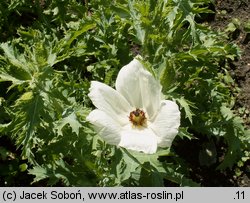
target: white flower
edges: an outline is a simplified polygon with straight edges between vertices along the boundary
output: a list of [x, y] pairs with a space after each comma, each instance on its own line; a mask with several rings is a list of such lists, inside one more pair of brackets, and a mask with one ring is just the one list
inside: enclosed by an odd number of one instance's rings
[[107, 143], [129, 149], [151, 154], [156, 152], [158, 147], [170, 147], [174, 139], [178, 132], [178, 128], [180, 125], [180, 112], [178, 106], [175, 102], [161, 99], [162, 94], [161, 91], [162, 88], [160, 84], [143, 66], [136, 58], [127, 65], [122, 68], [119, 73], [116, 80], [116, 90], [102, 83], [92, 80], [89, 95], [88, 95], [97, 109], [94, 110], [88, 115], [87, 120], [92, 123], [99, 134]]

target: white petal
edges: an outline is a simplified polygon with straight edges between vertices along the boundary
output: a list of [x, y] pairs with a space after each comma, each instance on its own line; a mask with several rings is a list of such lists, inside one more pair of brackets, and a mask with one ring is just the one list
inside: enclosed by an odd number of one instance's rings
[[156, 152], [157, 148], [157, 138], [153, 132], [152, 130], [146, 128], [142, 129], [135, 129], [131, 127], [127, 127], [127, 128], [122, 130], [121, 133], [121, 140], [119, 144], [119, 146], [132, 150], [143, 152], [148, 154], [152, 154]]
[[143, 66], [137, 59], [135, 59], [120, 70], [116, 80], [116, 88], [127, 100], [133, 108], [141, 108], [147, 111], [148, 119], [153, 118], [158, 110], [160, 106], [161, 94], [161, 90], [162, 88], [160, 84]]
[[153, 122], [149, 124], [149, 128], [150, 128], [154, 131], [157, 136], [158, 142], [158, 146], [163, 147], [170, 147], [174, 139], [178, 132], [178, 128], [180, 125], [180, 113], [178, 105], [175, 102], [167, 100], [163, 100], [161, 104], [161, 107], [158, 114]]
[[90, 92], [88, 95], [92, 101], [95, 106], [100, 110], [105, 112], [116, 120], [120, 122], [122, 124], [127, 124], [129, 119], [128, 118], [130, 112], [132, 108], [123, 96], [118, 92], [112, 88], [105, 84], [96, 81], [92, 81], [91, 83]]
[[98, 133], [107, 143], [115, 145], [118, 145], [120, 141], [121, 135], [120, 137], [121, 127], [118, 122], [116, 122], [113, 118], [109, 116], [104, 112], [96, 109], [91, 112], [90, 113], [87, 117], [86, 119], [94, 125], [95, 129]]

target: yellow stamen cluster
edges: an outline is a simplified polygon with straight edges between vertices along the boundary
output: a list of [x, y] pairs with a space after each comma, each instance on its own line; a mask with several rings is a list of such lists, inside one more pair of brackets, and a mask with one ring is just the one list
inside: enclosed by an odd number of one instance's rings
[[138, 108], [135, 109], [137, 110], [130, 112], [129, 119], [133, 125], [133, 126], [138, 127], [146, 126], [146, 121], [147, 119], [144, 112]]

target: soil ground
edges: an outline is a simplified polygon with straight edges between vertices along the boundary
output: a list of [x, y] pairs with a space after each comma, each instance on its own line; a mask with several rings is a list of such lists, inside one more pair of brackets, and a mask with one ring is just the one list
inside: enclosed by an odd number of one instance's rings
[[[250, 0], [215, 0], [215, 3], [210, 7], [214, 12], [214, 14], [207, 16], [205, 20], [215, 31], [225, 31], [231, 22], [235, 27], [235, 29], [228, 33], [228, 43], [232, 43], [237, 44], [241, 52], [241, 56], [233, 61], [230, 61], [227, 67], [232, 77], [236, 82], [236, 86], [240, 89], [235, 106], [235, 112], [239, 114], [243, 117], [247, 128], [250, 128], [250, 54]], [[235, 174], [236, 167], [230, 170], [220, 171], [216, 169], [217, 165], [216, 164], [206, 167], [201, 166], [199, 162], [199, 157], [198, 157], [201, 139], [190, 142], [187, 139], [187, 143], [182, 143], [181, 147], [177, 147], [176, 150], [181, 156], [191, 164], [190, 168], [193, 170], [190, 175], [194, 181], [201, 183], [201, 186], [210, 187], [216, 186], [219, 187], [229, 187], [227, 186], [236, 187], [250, 187], [250, 161], [246, 162], [243, 168], [239, 169], [244, 172], [237, 177]], [[224, 157], [223, 143], [219, 143], [217, 147], [219, 159]], [[246, 24], [249, 23], [249, 30], [246, 29]]]
[[[234, 61], [230, 64], [231, 72], [232, 77], [236, 80], [239, 86], [242, 90], [238, 98], [238, 103], [239, 107], [244, 107], [250, 111], [250, 0], [217, 0], [215, 6], [215, 12], [216, 12], [214, 20], [211, 24], [215, 29], [225, 30], [227, 28], [228, 24], [233, 22], [237, 28], [234, 32], [231, 33], [228, 40], [237, 44], [241, 50], [241, 56], [238, 60]], [[245, 29], [247, 22], [249, 25], [249, 30]], [[250, 121], [246, 119], [247, 124], [249, 125]], [[235, 24], [240, 23], [237, 25]]]
[[[236, 43], [239, 47], [241, 51], [241, 57], [236, 60], [231, 62], [230, 67], [230, 72], [235, 81], [237, 82], [238, 86], [241, 90], [238, 96], [237, 101], [236, 108], [242, 109], [241, 113], [245, 120], [247, 126], [250, 127], [250, 70], [250, 0], [215, 0], [215, 13], [214, 18], [211, 22], [211, 26], [215, 29], [225, 30], [230, 23], [234, 23], [236, 27], [235, 31], [231, 33], [228, 37], [230, 42]], [[248, 162], [245, 167], [245, 173], [232, 182], [228, 186], [232, 184], [238, 186], [250, 186], [250, 163]]]

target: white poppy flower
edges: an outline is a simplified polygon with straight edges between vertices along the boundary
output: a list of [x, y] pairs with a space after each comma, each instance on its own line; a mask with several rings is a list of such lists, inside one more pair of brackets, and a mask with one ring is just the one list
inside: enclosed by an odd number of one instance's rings
[[152, 154], [156, 152], [158, 147], [170, 147], [174, 139], [178, 132], [178, 128], [180, 125], [180, 112], [178, 106], [175, 102], [168, 100], [162, 100], [161, 85], [143, 66], [137, 59], [135, 59], [120, 70], [115, 83], [116, 90], [103, 83], [95, 81], [91, 81], [90, 93], [88, 95], [97, 109], [94, 110], [88, 115], [87, 120], [92, 123], [99, 134], [107, 143], [133, 150], [143, 152], [148, 154]]

